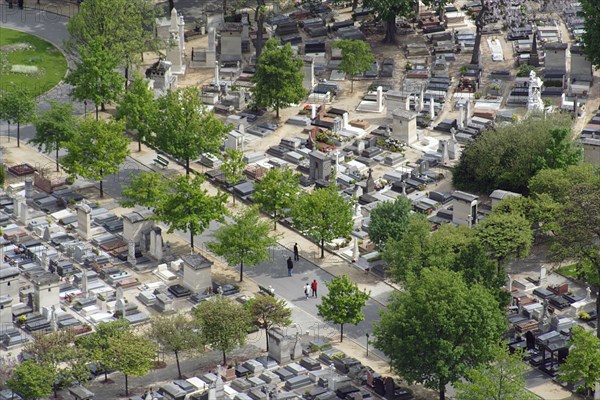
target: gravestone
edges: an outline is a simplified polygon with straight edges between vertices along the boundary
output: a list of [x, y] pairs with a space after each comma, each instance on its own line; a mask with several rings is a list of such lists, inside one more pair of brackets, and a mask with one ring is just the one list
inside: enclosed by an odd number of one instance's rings
[[507, 280], [506, 287], [508, 292], [511, 293], [512, 291], [512, 287], [513, 279], [511, 275], [509, 274], [507, 274]]
[[325, 181], [329, 180], [331, 174], [332, 160], [330, 155], [317, 150], [313, 150], [309, 155], [309, 178], [315, 181], [321, 180]]
[[160, 227], [156, 226], [150, 232], [150, 255], [154, 258], [159, 261], [163, 258], [163, 243], [162, 232]]
[[372, 175], [373, 170], [370, 168], [369, 167], [368, 174], [368, 175], [366, 183], [366, 188], [365, 190], [367, 194], [373, 193], [375, 190], [375, 183], [373, 178]]
[[224, 63], [241, 61], [243, 60], [242, 51], [242, 35], [243, 25], [240, 23], [224, 23], [220, 30], [220, 62]]
[[291, 344], [289, 340], [280, 329], [274, 328], [276, 329], [271, 329], [267, 332], [269, 347], [268, 356], [274, 359], [280, 364], [285, 364], [291, 361]]
[[458, 123], [458, 127], [459, 129], [463, 129], [464, 125], [464, 106], [461, 102], [458, 106], [459, 108], [459, 117], [457, 123]]
[[392, 112], [392, 132], [393, 136], [409, 145], [417, 141], [418, 140], [417, 131], [417, 113], [415, 112], [403, 110], [402, 108], [398, 108]]
[[314, 57], [310, 56], [304, 56], [303, 59], [303, 87], [307, 90], [311, 92], [315, 85], [314, 62]]
[[76, 208], [77, 210], [77, 219], [78, 223], [77, 232], [86, 240], [90, 239], [91, 225], [91, 209], [88, 204], [84, 203], [79, 203]]
[[136, 264], [135, 247], [135, 243], [133, 240], [129, 240], [128, 245], [128, 253], [127, 260], [130, 265], [135, 266]]
[[87, 297], [88, 291], [88, 277], [87, 270], [83, 270], [82, 272], [81, 285], [81, 290], [84, 296]]
[[216, 61], [216, 31], [214, 27], [208, 27], [208, 47], [206, 51], [205, 62], [208, 67], [213, 66]]
[[23, 200], [19, 205], [20, 208], [19, 213], [19, 222], [20, 222], [25, 225], [27, 224], [28, 218], [29, 208], [25, 199], [23, 199]]
[[528, 64], [535, 67], [540, 67], [540, 63], [538, 50], [537, 41], [537, 32], [534, 32], [533, 37], [529, 60], [528, 59]]
[[431, 120], [434, 120], [435, 118], [435, 102], [432, 96], [429, 100], [429, 113]]
[[547, 271], [545, 267], [546, 266], [541, 266], [540, 271], [539, 286], [542, 286], [540, 287], [545, 288], [547, 285]]
[[31, 177], [27, 177], [26, 179], [25, 177], [25, 198], [27, 199], [31, 199], [33, 196], [33, 180]]
[[125, 311], [127, 304], [124, 298], [123, 291], [123, 289], [119, 287], [116, 291], [116, 295], [115, 312], [121, 315], [122, 316], [124, 316]]
[[196, 293], [202, 293], [209, 288], [212, 288], [212, 262], [200, 254], [194, 253], [196, 254], [185, 255], [180, 258], [183, 260], [183, 280], [182, 284], [193, 292]]
[[471, 101], [469, 98], [466, 103], [466, 110], [465, 121], [467, 126], [469, 125], [471, 121], [472, 105]]
[[221, 365], [217, 365], [217, 378], [215, 382], [215, 394], [216, 400], [222, 400], [225, 398], [224, 385], [223, 380], [221, 375], [222, 373], [222, 369]]
[[455, 191], [451, 194], [454, 199], [453, 206], [453, 213], [452, 222], [457, 225], [464, 225], [470, 227], [474, 226], [477, 221], [477, 215], [478, 197], [468, 193], [460, 191]]
[[13, 216], [18, 219], [19, 219], [19, 215], [21, 210], [21, 205], [24, 201], [25, 203], [25, 198], [22, 196], [18, 195], [14, 198], [13, 203]]
[[169, 39], [166, 51], [166, 59], [172, 63], [172, 73], [178, 75], [184, 75], [186, 70], [185, 59], [184, 34], [184, 25], [183, 16], [178, 16], [177, 10], [174, 7], [171, 11], [171, 20], [169, 30]]
[[541, 79], [536, 75], [535, 71], [531, 71], [529, 79], [528, 98], [528, 113], [533, 112], [543, 112], [544, 108], [544, 104], [541, 95], [541, 90], [543, 83]]

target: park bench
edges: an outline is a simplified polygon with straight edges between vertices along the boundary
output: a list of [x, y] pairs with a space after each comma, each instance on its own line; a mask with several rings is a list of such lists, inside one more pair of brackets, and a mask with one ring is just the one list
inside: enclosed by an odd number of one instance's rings
[[155, 164], [156, 164], [162, 167], [162, 168], [166, 168], [169, 164], [169, 160], [159, 154], [157, 154], [156, 158], [153, 160]]
[[259, 285], [259, 288], [260, 292], [271, 296], [273, 297], [276, 295], [266, 287]]

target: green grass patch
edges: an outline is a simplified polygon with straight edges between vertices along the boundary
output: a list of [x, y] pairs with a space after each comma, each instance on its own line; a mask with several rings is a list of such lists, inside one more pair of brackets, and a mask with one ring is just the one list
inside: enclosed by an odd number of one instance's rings
[[556, 268], [556, 272], [557, 272], [564, 276], [574, 279], [578, 279], [577, 266], [577, 264], [572, 264], [570, 265], [564, 266], [557, 269]]
[[34, 96], [47, 92], [59, 83], [63, 78], [67, 70], [67, 63], [62, 53], [52, 44], [33, 35], [5, 28], [0, 28], [0, 89], [9, 91], [12, 86], [24, 88]]

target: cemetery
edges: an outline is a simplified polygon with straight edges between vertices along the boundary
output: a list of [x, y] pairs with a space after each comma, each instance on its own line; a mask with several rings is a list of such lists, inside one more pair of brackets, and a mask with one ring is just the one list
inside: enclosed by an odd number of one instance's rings
[[[390, 284], [390, 268], [369, 236], [370, 217], [377, 206], [403, 197], [410, 200], [413, 211], [424, 215], [434, 231], [444, 224], [476, 228], [502, 199], [524, 195], [499, 188], [483, 195], [454, 189], [451, 175], [465, 148], [486, 130], [533, 116], [568, 113], [581, 128], [580, 141], [586, 163], [600, 165], [600, 123], [593, 68], [579, 42], [583, 29], [579, 2], [572, 1], [560, 12], [542, 12], [524, 26], [504, 28], [490, 23], [482, 36], [480, 62], [471, 63], [478, 29], [473, 18], [481, 3], [460, 1], [447, 4], [441, 15], [419, 2], [415, 21], [396, 20], [398, 44], [388, 48], [378, 44], [386, 33], [383, 26], [366, 19], [374, 10], [335, 7], [326, 2], [304, 2], [288, 8], [269, 4], [262, 33], [248, 10], [225, 16], [221, 8], [204, 7], [194, 29], [184, 13], [174, 7], [166, 17], [157, 19], [156, 34], [165, 48], [143, 62], [144, 77], [155, 98], [188, 86], [200, 86], [203, 107], [232, 127], [219, 149], [244, 152], [244, 179], [233, 184], [225, 176], [221, 154], [200, 153], [190, 160], [192, 172], [204, 175], [211, 184], [248, 204], [254, 202], [255, 185], [272, 169], [288, 168], [299, 173], [302, 192], [332, 187], [353, 204], [352, 233], [324, 243], [327, 250], [378, 283]], [[244, 293], [231, 278], [216, 272], [219, 259], [205, 251], [195, 253], [171, 242], [165, 226], [155, 221], [152, 210], [93, 201], [85, 190], [45, 176], [36, 166], [20, 162], [8, 166], [9, 183], [0, 194], [0, 353], [17, 352], [38, 333], [68, 329], [83, 336], [102, 323], [125, 318], [131, 325], [144, 326], [152, 317], [188, 311], [217, 293], [244, 303], [253, 295], [275, 294], [261, 285], [258, 293]], [[130, 399], [268, 400], [273, 399], [366, 399], [406, 400], [417, 398], [413, 392], [326, 341], [283, 329], [268, 331], [268, 353], [217, 367], [197, 376], [163, 382]], [[524, 360], [549, 380], [556, 377], [569, 352], [570, 328], [597, 329], [596, 300], [588, 286], [547, 269], [547, 265], [535, 262], [535, 270], [508, 275], [505, 288], [511, 300], [507, 312], [509, 348], [524, 350]], [[302, 84], [307, 94], [300, 103], [281, 109], [280, 119], [269, 110], [254, 106], [253, 79], [257, 69], [256, 48], [272, 37], [290, 46], [302, 62]], [[342, 54], [333, 44], [346, 38], [371, 42], [376, 57], [369, 70], [353, 76], [341, 70]], [[151, 147], [135, 159], [149, 169], [173, 178], [182, 161]], [[94, 394], [80, 385], [69, 389], [73, 398], [93, 398]], [[293, 218], [286, 214], [278, 223], [295, 230]], [[13, 394], [0, 392], [0, 400]]]

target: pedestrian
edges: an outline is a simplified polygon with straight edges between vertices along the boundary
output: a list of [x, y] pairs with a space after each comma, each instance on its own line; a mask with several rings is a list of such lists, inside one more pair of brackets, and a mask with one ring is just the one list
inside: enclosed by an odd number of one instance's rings
[[299, 244], [295, 243], [293, 248], [294, 254], [294, 261], [299, 261], [299, 250], [298, 245]]
[[292, 258], [288, 256], [287, 263], [288, 276], [292, 276], [293, 264]]
[[268, 286], [268, 290], [274, 297], [275, 292], [274, 287], [273, 289], [272, 285], [270, 285]]
[[312, 284], [311, 282], [311, 296], [316, 298], [317, 296], [317, 288], [318, 284], [316, 280], [313, 280]]
[[311, 290], [309, 283], [307, 282], [304, 288], [304, 292], [307, 300], [309, 298], [310, 288]]

